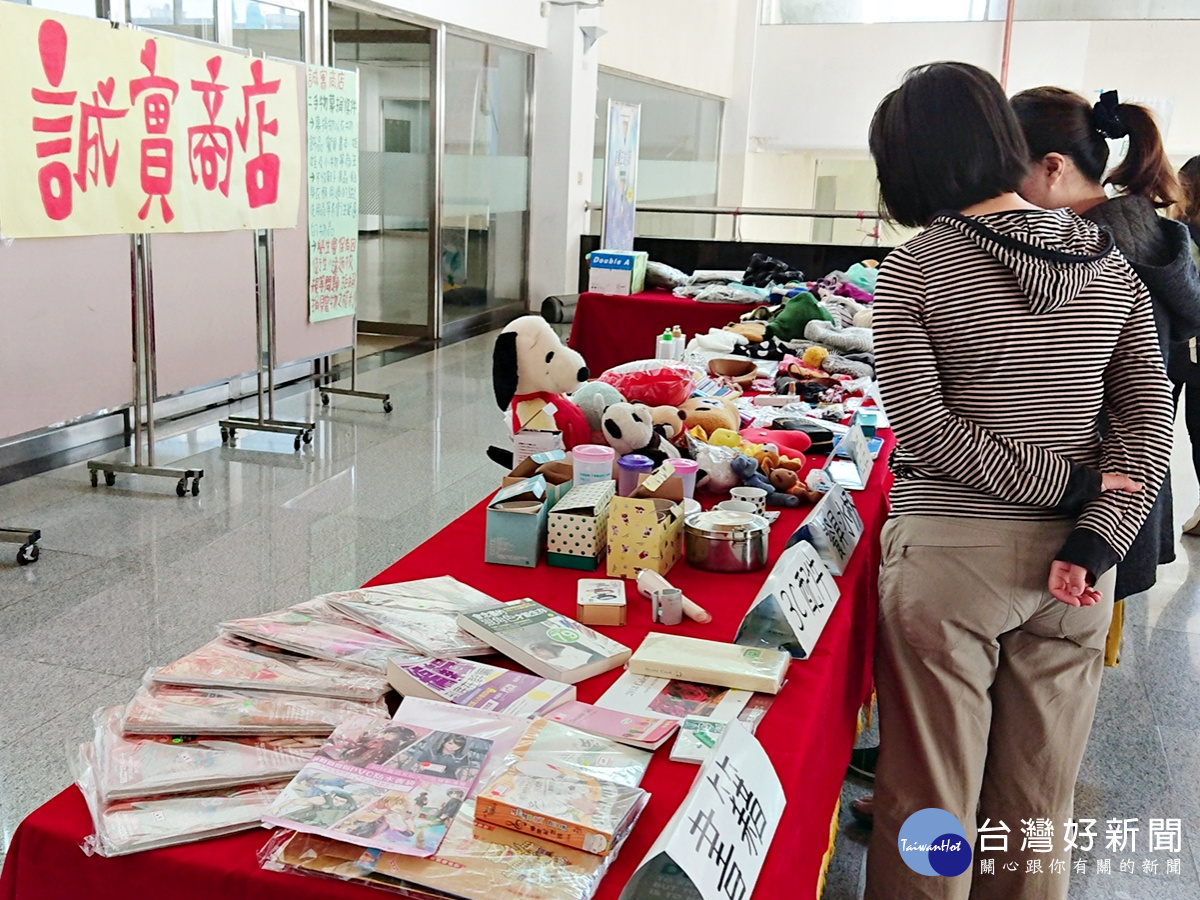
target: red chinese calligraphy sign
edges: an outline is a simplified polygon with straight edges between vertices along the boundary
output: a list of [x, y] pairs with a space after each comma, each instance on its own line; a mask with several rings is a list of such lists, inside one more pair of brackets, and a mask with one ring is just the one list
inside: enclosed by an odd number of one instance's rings
[[288, 64], [250, 58], [167, 36], [111, 27], [107, 22], [60, 15], [13, 4], [0, 4], [0, 75], [7, 91], [0, 113], [0, 233], [13, 238], [157, 231], [183, 232], [295, 227], [297, 219], [302, 159], [297, 70]]

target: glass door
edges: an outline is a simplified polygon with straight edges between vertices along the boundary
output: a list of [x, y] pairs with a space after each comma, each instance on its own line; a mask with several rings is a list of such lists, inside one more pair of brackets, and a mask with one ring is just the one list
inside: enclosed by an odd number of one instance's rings
[[358, 310], [360, 332], [411, 335], [426, 338], [436, 337], [431, 273], [435, 238], [435, 155], [432, 151], [431, 90], [437, 31], [332, 4], [329, 9], [329, 32], [333, 65], [358, 71], [360, 116]]

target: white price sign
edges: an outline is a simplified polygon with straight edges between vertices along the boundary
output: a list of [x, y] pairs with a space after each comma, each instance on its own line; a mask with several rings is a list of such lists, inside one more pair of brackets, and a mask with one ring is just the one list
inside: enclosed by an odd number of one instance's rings
[[816, 505], [789, 542], [806, 541], [812, 544], [831, 573], [836, 576], [844, 574], [846, 566], [864, 531], [864, 526], [850, 495], [841, 485], [835, 484]]
[[620, 900], [649, 900], [666, 897], [697, 898], [701, 900], [749, 900], [786, 804], [781, 783], [765, 750], [742, 723], [734, 720], [725, 729], [711, 757], [702, 766], [688, 794], [621, 893]]

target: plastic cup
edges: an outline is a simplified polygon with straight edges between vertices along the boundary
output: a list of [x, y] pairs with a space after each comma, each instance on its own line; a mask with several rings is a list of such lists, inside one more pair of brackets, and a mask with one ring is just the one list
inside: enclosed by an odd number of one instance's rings
[[683, 492], [685, 498], [693, 498], [699, 464], [695, 460], [685, 459], [670, 459], [676, 474], [683, 481]]
[[628, 497], [637, 489], [639, 482], [639, 475], [644, 474], [648, 475], [654, 470], [654, 463], [650, 458], [637, 454], [628, 454], [618, 458], [618, 492], [620, 496]]
[[613, 479], [613, 462], [616, 454], [611, 447], [593, 444], [577, 445], [572, 449], [574, 485], [579, 486]]

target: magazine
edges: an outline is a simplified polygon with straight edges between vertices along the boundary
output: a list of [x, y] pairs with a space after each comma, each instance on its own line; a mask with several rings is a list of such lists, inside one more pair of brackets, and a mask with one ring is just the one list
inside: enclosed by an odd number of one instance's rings
[[225, 632], [301, 654], [386, 673], [388, 659], [398, 656], [416, 659], [420, 657], [407, 646], [391, 637], [341, 615], [322, 600], [318, 598], [288, 608], [256, 617], [223, 622], [219, 627]]
[[450, 576], [432, 578], [324, 595], [323, 599], [334, 609], [360, 623], [387, 634], [411, 648], [429, 657], [456, 657], [488, 654], [493, 651], [487, 644], [461, 631], [456, 624], [457, 615], [500, 606], [499, 601], [460, 582]]
[[358, 716], [345, 720], [263, 816], [265, 823], [395, 853], [426, 857], [436, 852], [452, 819], [458, 814], [488, 755], [492, 742], [488, 739], [421, 727], [397, 719], [385, 723], [374, 717]]
[[639, 716], [571, 700], [545, 715], [551, 720], [616, 741], [651, 750], [657, 749], [674, 734], [679, 724], [678, 719], [668, 718]]
[[543, 714], [575, 697], [575, 686], [462, 658], [451, 659], [391, 660], [387, 675], [391, 684], [400, 694], [447, 702], [464, 707], [485, 709], [522, 717]]
[[263, 813], [278, 795], [284, 783], [239, 787], [178, 797], [121, 800], [106, 804], [100, 800], [93, 777], [94, 767], [93, 746], [89, 743], [81, 746], [77, 782], [88, 806], [95, 831], [84, 840], [84, 852], [110, 857], [202, 840], [258, 827]]
[[217, 638], [173, 663], [153, 670], [150, 677], [155, 683], [194, 687], [226, 687], [253, 690], [267, 690], [369, 701], [381, 699], [388, 689], [388, 682], [381, 676], [327, 660], [320, 660], [233, 635], [226, 635]]
[[348, 716], [362, 714], [384, 717], [388, 713], [383, 701], [367, 703], [332, 698], [227, 689], [186, 688], [164, 685], [144, 684], [125, 708], [122, 724], [124, 733], [138, 735], [328, 735]]
[[260, 737], [250, 738], [135, 736], [121, 734], [121, 707], [98, 709], [94, 716], [95, 730], [93, 749], [97, 792], [103, 802], [165, 794], [177, 794], [214, 790], [242, 785], [287, 780], [294, 776], [324, 743], [322, 737]]
[[596, 702], [598, 706], [638, 715], [683, 719], [688, 716], [697, 716], [729, 721], [738, 716], [754, 696], [752, 692], [636, 674], [626, 671], [617, 680]]

